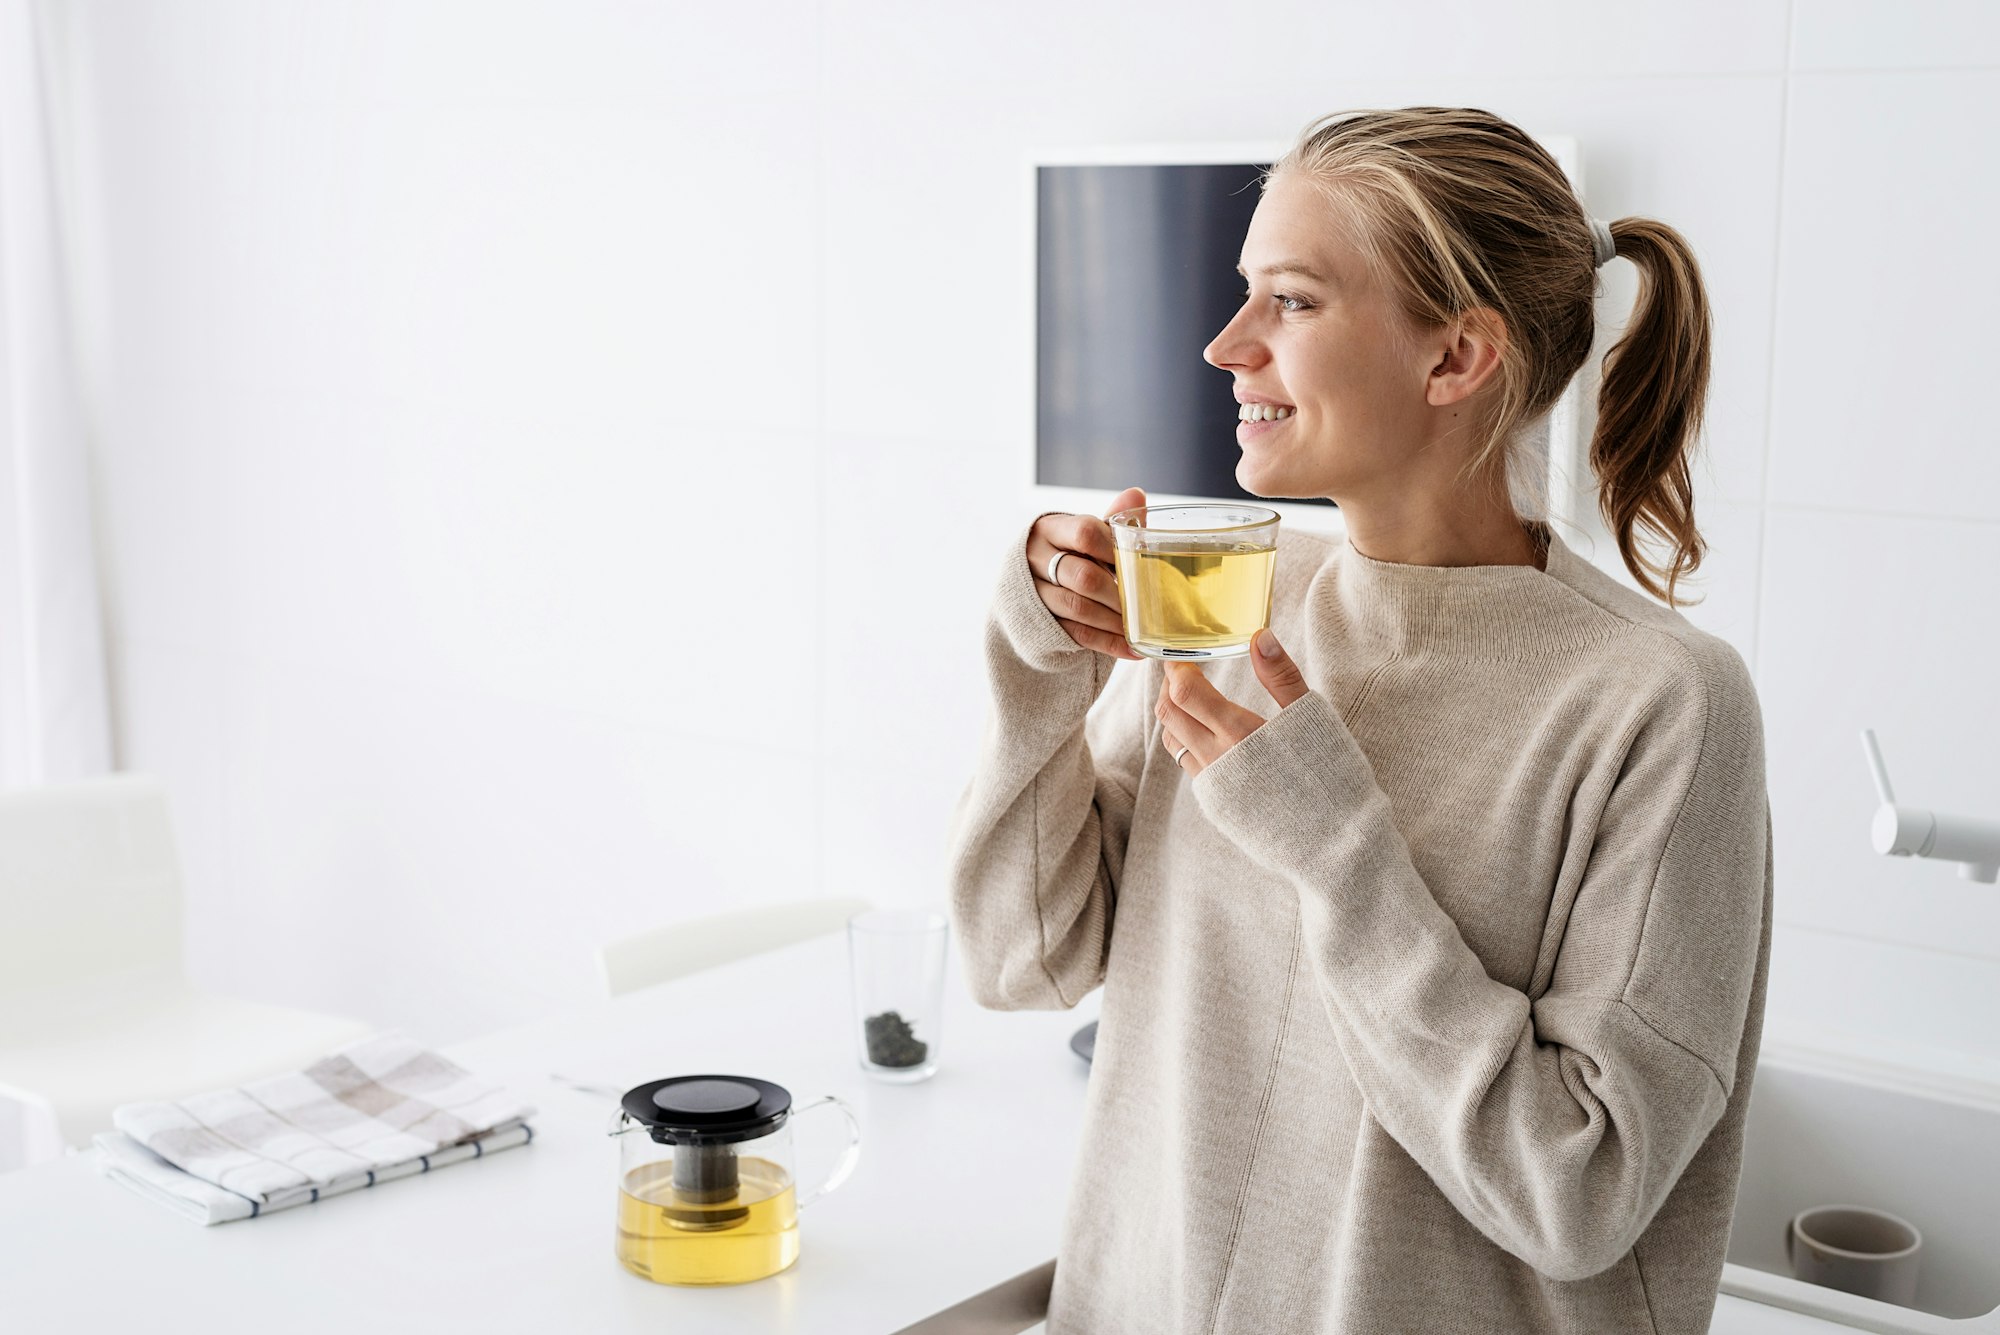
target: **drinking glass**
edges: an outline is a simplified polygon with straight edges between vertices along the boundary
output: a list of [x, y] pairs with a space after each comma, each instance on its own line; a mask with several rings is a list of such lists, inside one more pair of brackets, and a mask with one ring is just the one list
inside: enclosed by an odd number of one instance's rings
[[1116, 545], [1117, 575], [1127, 640], [1137, 652], [1157, 659], [1203, 661], [1245, 655], [1256, 630], [1268, 626], [1280, 516], [1268, 508], [1226, 503], [1153, 505], [1118, 512], [1108, 519]]
[[855, 1033], [860, 1067], [873, 1078], [890, 1083], [913, 1083], [929, 1078], [937, 1069], [949, 922], [941, 912], [913, 909], [875, 909], [854, 916], [849, 922]]

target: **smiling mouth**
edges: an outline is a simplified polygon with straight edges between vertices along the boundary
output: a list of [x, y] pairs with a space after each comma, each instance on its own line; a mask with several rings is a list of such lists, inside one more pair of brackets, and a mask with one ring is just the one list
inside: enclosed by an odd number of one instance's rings
[[1247, 419], [1239, 421], [1238, 429], [1239, 435], [1255, 436], [1264, 434], [1293, 420], [1291, 415], [1281, 418], [1267, 418]]

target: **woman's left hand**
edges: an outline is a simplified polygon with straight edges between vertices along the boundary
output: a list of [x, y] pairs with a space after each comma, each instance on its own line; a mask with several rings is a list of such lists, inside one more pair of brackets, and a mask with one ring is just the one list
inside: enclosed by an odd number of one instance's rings
[[[1169, 663], [1155, 713], [1163, 722], [1163, 740], [1170, 756], [1178, 753], [1180, 766], [1193, 777], [1267, 721], [1260, 715], [1235, 704], [1214, 688], [1194, 663]], [[1298, 668], [1268, 629], [1261, 629], [1253, 639], [1251, 657], [1257, 677], [1282, 709], [1309, 691]]]

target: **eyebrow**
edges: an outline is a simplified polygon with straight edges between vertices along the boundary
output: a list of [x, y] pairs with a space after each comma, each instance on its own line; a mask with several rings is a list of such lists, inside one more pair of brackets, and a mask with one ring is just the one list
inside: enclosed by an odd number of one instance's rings
[[[1271, 277], [1283, 274], [1294, 274], [1324, 285], [1331, 285], [1332, 280], [1300, 261], [1285, 261], [1262, 268], [1258, 271], [1261, 276]], [[1239, 263], [1234, 270], [1240, 275], [1246, 276], [1243, 266]]]

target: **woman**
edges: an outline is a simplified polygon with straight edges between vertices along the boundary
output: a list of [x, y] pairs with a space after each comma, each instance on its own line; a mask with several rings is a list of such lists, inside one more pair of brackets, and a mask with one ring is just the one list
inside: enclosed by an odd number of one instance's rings
[[[1260, 496], [1331, 496], [1346, 520], [1342, 542], [1292, 532], [1281, 541], [1270, 630], [1239, 660], [1126, 669], [1108, 526], [1091, 516], [1041, 515], [1009, 552], [986, 640], [996, 715], [952, 831], [953, 914], [972, 991], [989, 1008], [1064, 1008], [1105, 987], [1085, 1123], [1050, 1305], [1051, 1335], [1434, 1332], [1692, 1335], [1707, 1331], [1724, 1257], [1763, 1008], [1772, 899], [1760, 708], [1740, 656], [1673, 610], [1677, 582], [1700, 562], [1687, 463], [1707, 392], [1708, 316], [1696, 263], [1680, 235], [1650, 219], [1589, 220], [1554, 160], [1512, 124], [1476, 110], [1414, 108], [1317, 122], [1272, 170], [1242, 250], [1247, 300], [1204, 355], [1233, 376], [1238, 400], [1291, 408], [1275, 422], [1239, 427], [1239, 481]], [[1589, 355], [1596, 267], [1615, 253], [1638, 265], [1643, 282], [1629, 330], [1606, 358], [1592, 459], [1603, 513], [1645, 598], [1595, 570], [1519, 501], [1530, 433]], [[1656, 559], [1637, 542], [1642, 528], [1666, 543]]]

